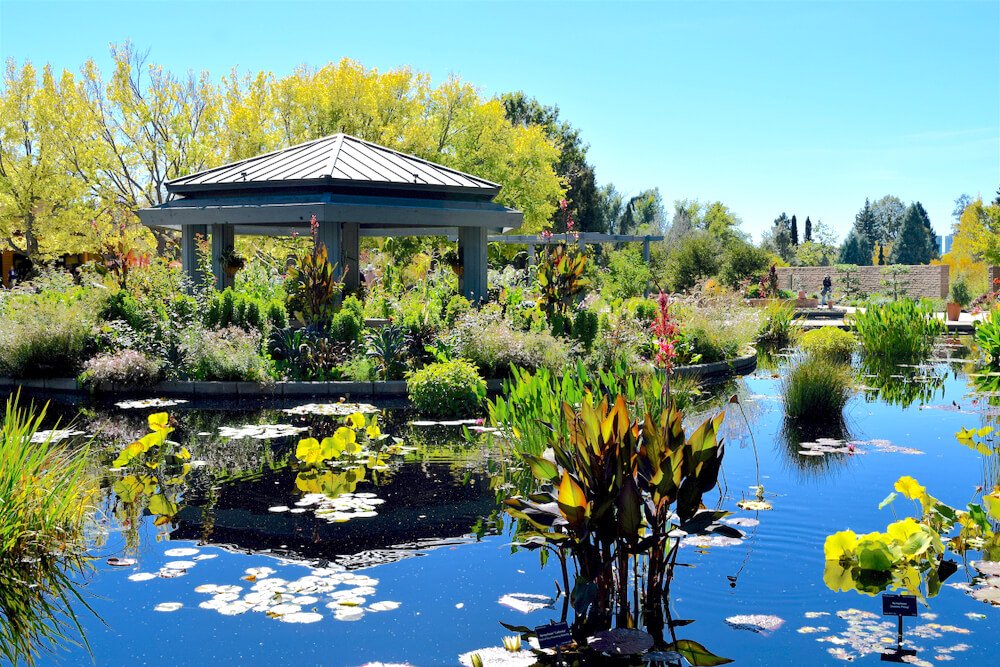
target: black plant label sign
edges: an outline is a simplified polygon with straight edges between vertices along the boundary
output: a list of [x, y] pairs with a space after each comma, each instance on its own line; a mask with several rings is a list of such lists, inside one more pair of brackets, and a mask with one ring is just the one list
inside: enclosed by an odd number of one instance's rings
[[573, 642], [568, 626], [565, 622], [560, 622], [536, 627], [535, 632], [541, 649], [554, 648]]
[[916, 617], [918, 615], [917, 606], [917, 599], [915, 596], [899, 595], [883, 595], [882, 600], [883, 616], [891, 615]]

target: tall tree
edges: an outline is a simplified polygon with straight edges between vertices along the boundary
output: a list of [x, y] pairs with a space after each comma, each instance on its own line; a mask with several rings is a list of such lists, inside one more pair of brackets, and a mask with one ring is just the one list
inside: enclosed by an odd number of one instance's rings
[[678, 243], [696, 228], [700, 226], [700, 216], [701, 204], [696, 200], [674, 200], [674, 213], [671, 224], [666, 236], [667, 246], [672, 247]]
[[[861, 265], [871, 265], [875, 242], [877, 238], [877, 223], [873, 209], [870, 202], [867, 198], [865, 204], [856, 216], [854, 226], [852, 230], [856, 238], [861, 254], [865, 256], [864, 260], [856, 262], [842, 262]], [[844, 240], [846, 245], [847, 239]]]
[[929, 263], [931, 259], [932, 240], [921, 214], [920, 210], [915, 204], [908, 207], [902, 223], [896, 236], [889, 259], [890, 264], [899, 264], [916, 265]]
[[624, 209], [624, 202], [623, 195], [610, 183], [598, 188], [598, 199], [596, 209], [596, 229], [606, 233], [617, 228]]
[[920, 220], [927, 233], [929, 244], [928, 254], [929, 258], [928, 261], [940, 258], [940, 239], [933, 228], [928, 214], [925, 209], [918, 200], [913, 205]]
[[798, 229], [797, 218], [794, 213], [791, 217], [790, 228], [791, 240], [793, 246], [799, 246], [799, 236]]
[[638, 234], [642, 233], [657, 234], [664, 231], [665, 215], [662, 199], [658, 188], [651, 188], [631, 198], [626, 205], [618, 225], [617, 234]]
[[[569, 205], [569, 209], [578, 231], [607, 232], [609, 228], [602, 226], [599, 195], [594, 168], [586, 161], [588, 146], [582, 141], [579, 130], [560, 118], [560, 107], [543, 105], [534, 98], [528, 98], [523, 92], [505, 93], [501, 98], [507, 119], [516, 126], [540, 126], [545, 134], [560, 150], [559, 159], [555, 166], [555, 172], [567, 182], [566, 199]], [[555, 215], [552, 222], [552, 231], [564, 232], [566, 215]]]
[[873, 241], [885, 245], [891, 244], [895, 239], [903, 220], [907, 208], [899, 198], [891, 195], [886, 195], [872, 204], [871, 208], [875, 221], [874, 235], [869, 238]]
[[812, 241], [812, 224], [811, 220], [809, 216], [807, 216], [804, 227], [804, 240], [807, 242]]
[[955, 203], [952, 214], [956, 224], [957, 224], [966, 208], [974, 201], [970, 195], [963, 193], [956, 198], [954, 203]]
[[856, 265], [860, 266], [865, 265], [870, 265], [872, 255], [868, 248], [868, 242], [856, 228], [852, 228], [841, 247], [838, 259], [838, 263]]
[[790, 262], [794, 256], [794, 246], [792, 242], [791, 226], [791, 222], [786, 213], [782, 212], [774, 221], [772, 227], [762, 240], [761, 246], [770, 250], [782, 258], [786, 262]]

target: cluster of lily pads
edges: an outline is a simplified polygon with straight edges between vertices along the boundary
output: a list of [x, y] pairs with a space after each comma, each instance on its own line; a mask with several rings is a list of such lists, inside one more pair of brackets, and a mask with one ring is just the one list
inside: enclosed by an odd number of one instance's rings
[[912, 455], [920, 455], [924, 452], [913, 448], [897, 445], [887, 440], [881, 439], [873, 439], [865, 441], [830, 438], [819, 438], [814, 441], [799, 443], [799, 454], [805, 456], [824, 456], [828, 454], [836, 454], [859, 455], [867, 454], [869, 449], [876, 452]]
[[377, 516], [376, 506], [386, 502], [373, 493], [363, 492], [354, 493], [348, 492], [343, 492], [333, 497], [325, 493], [308, 493], [295, 503], [296, 507], [278, 506], [269, 508], [269, 512], [278, 513], [286, 512], [293, 513], [301, 513], [306, 512], [308, 508], [312, 508], [316, 517], [332, 523], [340, 523], [359, 518], [369, 518]]
[[341, 417], [345, 417], [355, 413], [370, 414], [379, 412], [378, 408], [372, 405], [363, 403], [352, 403], [342, 401], [334, 403], [323, 403], [319, 404], [315, 403], [306, 404], [282, 410], [286, 414], [302, 416], [309, 415]]
[[188, 403], [188, 401], [183, 399], [150, 398], [150, 399], [129, 400], [118, 402], [114, 405], [121, 409], [138, 409], [159, 408], [170, 407]]

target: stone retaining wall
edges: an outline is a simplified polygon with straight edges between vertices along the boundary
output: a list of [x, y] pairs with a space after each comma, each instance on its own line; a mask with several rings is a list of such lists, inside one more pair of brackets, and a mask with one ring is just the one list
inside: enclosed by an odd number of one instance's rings
[[[945, 265], [909, 265], [909, 273], [901, 277], [901, 284], [906, 285], [906, 294], [911, 297], [947, 298], [949, 290], [949, 267]], [[801, 289], [808, 294], [817, 293], [821, 290], [824, 276], [830, 275], [833, 281], [834, 293], [842, 294], [844, 286], [843, 274], [832, 267], [782, 267], [777, 269], [779, 288], [795, 291]], [[861, 290], [868, 294], [876, 292], [886, 293], [887, 289], [881, 282], [887, 278], [880, 272], [886, 267], [878, 266], [859, 266], [855, 274]]]

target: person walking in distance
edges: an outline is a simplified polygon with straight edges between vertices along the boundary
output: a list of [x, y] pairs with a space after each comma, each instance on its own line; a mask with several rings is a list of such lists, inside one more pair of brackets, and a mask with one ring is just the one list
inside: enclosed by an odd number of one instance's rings
[[830, 275], [826, 275], [823, 280], [821, 294], [820, 306], [827, 306], [827, 299], [832, 295], [832, 280]]

